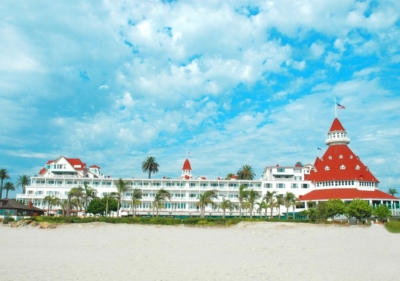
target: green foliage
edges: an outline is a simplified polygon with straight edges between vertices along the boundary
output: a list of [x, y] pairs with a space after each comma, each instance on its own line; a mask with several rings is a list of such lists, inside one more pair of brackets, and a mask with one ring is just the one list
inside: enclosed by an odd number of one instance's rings
[[157, 173], [158, 171], [159, 165], [156, 161], [156, 158], [151, 156], [150, 156], [146, 158], [145, 161], [142, 162], [142, 171], [144, 172], [148, 172], [148, 177], [151, 178], [151, 174], [153, 173]]
[[400, 233], [400, 221], [390, 221], [385, 224], [385, 228], [390, 232], [395, 233]]
[[324, 217], [331, 217], [333, 220], [335, 215], [340, 215], [345, 213], [346, 206], [344, 202], [342, 200], [338, 199], [329, 199], [326, 203], [324, 207], [325, 211]]
[[347, 205], [345, 213], [346, 212], [347, 213], [349, 217], [354, 217], [361, 220], [361, 219], [368, 218], [371, 216], [372, 212], [372, 207], [367, 203], [369, 202], [359, 199], [354, 199], [351, 203]]
[[[88, 203], [87, 212], [89, 213], [102, 215], [105, 213], [106, 209], [106, 198], [101, 198], [103, 199], [94, 198], [96, 199], [91, 200], [89, 204]], [[118, 201], [114, 198], [109, 198], [108, 201], [108, 211], [116, 211], [117, 209]]]
[[238, 170], [237, 174], [237, 178], [239, 179], [246, 180], [253, 180], [256, 174], [254, 173], [253, 168], [249, 165], [244, 165]]
[[390, 216], [391, 216], [391, 212], [389, 208], [385, 205], [380, 205], [373, 210], [372, 214], [379, 218], [381, 220], [385, 219]]

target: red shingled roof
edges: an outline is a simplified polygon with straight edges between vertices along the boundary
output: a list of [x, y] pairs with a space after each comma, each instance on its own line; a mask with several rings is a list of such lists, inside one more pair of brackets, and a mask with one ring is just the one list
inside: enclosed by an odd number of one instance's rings
[[341, 180], [354, 180], [375, 182], [379, 182], [361, 161], [351, 150], [347, 145], [332, 145], [327, 149], [322, 158], [317, 158], [314, 164], [316, 171], [312, 170], [309, 175], [305, 175], [305, 179], [317, 182]]
[[183, 170], [192, 170], [190, 163], [188, 159], [186, 159], [183, 165], [182, 171]]
[[355, 188], [337, 188], [335, 189], [328, 189], [314, 190], [302, 196], [298, 196], [300, 201], [314, 201], [318, 200], [339, 199], [354, 199], [358, 198], [360, 199], [393, 200], [399, 200], [395, 197], [379, 190], [369, 191], [363, 190], [359, 190]]
[[335, 118], [329, 131], [346, 131], [342, 125], [338, 118]]
[[[86, 167], [86, 163], [84, 163], [78, 158], [65, 158], [72, 166], [73, 167], [78, 170], [82, 170]], [[81, 167], [80, 168], [74, 167], [76, 165], [81, 165]]]
[[100, 170], [100, 167], [96, 165], [92, 165], [92, 166], [89, 167], [92, 168], [99, 168]]
[[40, 175], [44, 174], [47, 170], [46, 168], [42, 168], [39, 172]]

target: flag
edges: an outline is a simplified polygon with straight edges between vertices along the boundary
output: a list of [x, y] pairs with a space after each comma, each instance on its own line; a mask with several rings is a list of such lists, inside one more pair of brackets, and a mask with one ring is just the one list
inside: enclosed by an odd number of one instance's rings
[[338, 103], [337, 104], [337, 108], [340, 109], [345, 109], [345, 106], [341, 105]]
[[188, 155], [191, 155], [191, 152], [188, 152]]
[[323, 150], [321, 148], [317, 148], [319, 150]]

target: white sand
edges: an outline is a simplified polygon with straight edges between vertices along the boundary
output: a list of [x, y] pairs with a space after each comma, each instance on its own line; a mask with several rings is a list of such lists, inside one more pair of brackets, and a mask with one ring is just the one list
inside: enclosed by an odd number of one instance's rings
[[9, 280], [325, 280], [399, 280], [400, 235], [388, 233], [381, 224], [369, 227], [353, 226], [349, 227], [341, 226], [275, 223], [245, 223], [229, 228], [207, 228], [176, 226], [165, 226], [119, 225], [94, 223], [94, 224], [65, 225], [53, 230], [46, 230], [29, 227], [16, 228], [0, 227], [0, 277], [2, 281]]

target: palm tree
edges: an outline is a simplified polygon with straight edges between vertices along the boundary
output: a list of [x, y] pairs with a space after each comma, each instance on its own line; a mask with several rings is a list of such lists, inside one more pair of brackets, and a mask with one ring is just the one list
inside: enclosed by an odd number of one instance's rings
[[0, 189], [0, 199], [2, 198], [3, 186], [3, 181], [6, 179], [10, 179], [10, 177], [7, 170], [5, 169], [0, 169], [0, 178], [1, 182]]
[[232, 177], [233, 176], [235, 175], [232, 173], [228, 173], [225, 179], [226, 180], [230, 180]]
[[[158, 218], [158, 212], [163, 206], [163, 200], [164, 202], [167, 198], [170, 202], [171, 200], [171, 196], [170, 192], [162, 188], [160, 189], [159, 189], [154, 198], [153, 205], [153, 210], [154, 210], [154, 207], [156, 210], [156, 215]], [[154, 215], [154, 211], [153, 211], [153, 216]]]
[[95, 195], [97, 191], [95, 188], [90, 187], [85, 183], [84, 182], [83, 194], [84, 192], [85, 206], [85, 218], [87, 214], [88, 201], [92, 199], [97, 198], [97, 196]]
[[297, 197], [294, 197], [293, 202], [292, 200], [293, 215], [292, 213], [293, 219], [295, 219], [295, 211], [297, 206], [301, 206], [301, 203]]
[[284, 198], [283, 194], [278, 194], [274, 197], [276, 198], [275, 206], [277, 210], [279, 219], [280, 219], [281, 215], [280, 210], [280, 206], [284, 204], [284, 199], [282, 198]]
[[42, 200], [45, 201], [47, 204], [47, 216], [49, 216], [49, 212], [50, 206], [51, 202], [50, 204], [52, 197], [52, 195], [48, 195]]
[[151, 177], [151, 173], [157, 173], [158, 171], [159, 165], [156, 161], [155, 157], [150, 156], [146, 158], [146, 160], [142, 162], [142, 171], [144, 172], [148, 172], [148, 176], [150, 180]]
[[388, 191], [389, 194], [393, 196], [396, 196], [394, 195], [398, 193], [396, 189], [394, 188], [390, 188]]
[[286, 192], [286, 193], [283, 197], [283, 204], [286, 208], [286, 220], [288, 220], [288, 217], [289, 209], [293, 204], [295, 198], [296, 198], [294, 194], [291, 192]]
[[204, 193], [199, 195], [198, 199], [200, 200], [195, 204], [200, 208], [201, 213], [200, 217], [203, 218], [204, 218], [205, 214], [205, 208], [208, 204], [215, 205], [215, 203], [211, 200], [217, 198], [217, 191], [215, 190], [208, 190]]
[[60, 203], [60, 199], [52, 195], [47, 195], [44, 199], [45, 202], [46, 200], [48, 207], [47, 214], [49, 217], [50, 213], [49, 212], [52, 206], [59, 205]]
[[260, 215], [261, 218], [262, 216], [262, 211], [264, 208], [265, 212], [265, 218], [267, 218], [267, 211], [269, 206], [267, 202], [263, 200], [261, 202], [257, 202], [256, 205], [258, 206], [257, 211], [259, 211]]
[[25, 194], [25, 187], [30, 184], [30, 177], [26, 175], [23, 175], [19, 177], [17, 181], [17, 187], [22, 187], [22, 193]]
[[249, 191], [247, 190], [247, 186], [242, 184], [239, 188], [238, 200], [239, 204], [239, 217], [243, 216], [242, 215], [242, 208], [243, 202], [248, 196]]
[[253, 190], [255, 189], [251, 189], [248, 193], [247, 202], [249, 203], [249, 207], [250, 217], [251, 219], [253, 216], [253, 211], [255, 202], [260, 196], [260, 194], [256, 191]]
[[255, 176], [255, 172], [254, 174], [253, 169], [250, 165], [243, 165], [238, 171], [237, 173], [238, 179], [245, 180], [253, 180]]
[[59, 200], [58, 204], [61, 208], [62, 212], [62, 214], [64, 217], [66, 213], [68, 208], [68, 200]]
[[142, 197], [143, 193], [141, 189], [136, 188], [134, 189], [133, 190], [131, 199], [132, 201], [132, 212], [134, 218], [136, 214], [136, 205]]
[[221, 208], [223, 212], [223, 219], [225, 219], [226, 208], [227, 209], [231, 211], [234, 207], [234, 204], [229, 200], [227, 200], [224, 198], [222, 199], [224, 200], [220, 203], [219, 208]]
[[4, 198], [8, 198], [8, 192], [11, 190], [15, 190], [15, 188], [14, 184], [10, 182], [6, 182], [4, 186], [4, 190], [6, 190], [6, 197]]
[[117, 186], [117, 198], [118, 202], [117, 209], [117, 214], [121, 215], [120, 214], [120, 206], [122, 206], [122, 196], [123, 192], [127, 191], [128, 187], [127, 187], [125, 182], [120, 178], [117, 183], [116, 188]]
[[270, 209], [270, 218], [272, 218], [273, 214], [273, 209], [275, 205], [275, 200], [276, 191], [267, 191], [267, 192], [264, 198]]
[[[83, 197], [84, 193], [82, 187], [73, 187], [68, 193], [68, 201], [67, 212], [67, 216], [70, 216], [71, 206], [74, 205], [77, 209], [77, 211], [80, 206], [80, 199]], [[75, 198], [75, 200], [74, 204], [72, 204], [72, 199]]]
[[105, 213], [106, 217], [108, 215], [108, 211], [109, 201], [111, 198], [115, 198], [117, 195], [117, 193], [115, 192], [111, 192], [109, 193], [103, 194], [103, 198], [105, 199], [106, 203], [106, 208]]

